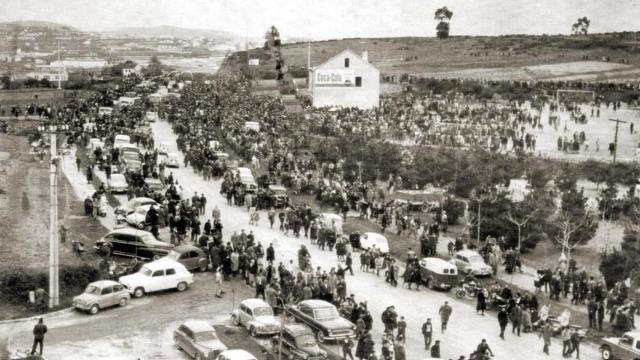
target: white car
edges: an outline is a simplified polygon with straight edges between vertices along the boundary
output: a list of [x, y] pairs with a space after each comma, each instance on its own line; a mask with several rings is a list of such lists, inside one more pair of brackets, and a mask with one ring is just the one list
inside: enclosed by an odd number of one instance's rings
[[99, 312], [99, 310], [118, 305], [121, 306], [125, 306], [128, 302], [130, 298], [130, 295], [122, 285], [114, 281], [108, 280], [101, 280], [89, 284], [83, 293], [73, 298], [73, 304], [74, 308], [88, 312], [93, 315]]
[[120, 277], [119, 280], [132, 295], [137, 298], [141, 297], [148, 293], [171, 289], [175, 289], [181, 292], [187, 289], [193, 282], [193, 274], [188, 271], [185, 266], [169, 258], [162, 258], [155, 261], [143, 265], [137, 273]]
[[139, 229], [143, 229], [147, 224], [147, 214], [152, 206], [156, 206], [156, 210], [158, 210], [157, 206], [149, 204], [150, 205], [145, 205], [138, 207], [135, 211], [128, 214], [125, 219], [126, 223], [130, 225]]
[[159, 150], [158, 151], [158, 155], [157, 160], [158, 164], [162, 164], [166, 165], [166, 164], [168, 160], [168, 154], [167, 150], [161, 149]]
[[482, 257], [478, 252], [471, 250], [463, 250], [454, 254], [451, 260], [452, 263], [456, 265], [460, 273], [466, 274], [470, 274], [476, 276], [492, 276], [492, 270], [491, 266], [487, 265]]
[[159, 206], [159, 203], [153, 199], [145, 197], [138, 197], [130, 199], [126, 205], [118, 206], [114, 211], [116, 215], [127, 215], [135, 211], [139, 207], [145, 205], [154, 205]]
[[114, 142], [114, 148], [119, 149], [122, 147], [127, 146], [131, 146], [130, 140], [130, 136], [121, 134], [117, 134], [119, 135], [115, 135]]
[[388, 241], [384, 235], [378, 233], [370, 232], [366, 232], [361, 235], [360, 241], [360, 245], [362, 249], [374, 248], [374, 247], [383, 253], [389, 253], [389, 245]]
[[178, 154], [176, 153], [169, 153], [168, 156], [165, 166], [168, 167], [175, 168], [179, 168], [180, 165], [179, 164], [180, 158]]
[[254, 356], [250, 353], [244, 350], [240, 349], [233, 349], [231, 350], [227, 350], [218, 355], [219, 356], [215, 359], [218, 360], [257, 360], [255, 356]]
[[212, 325], [202, 320], [187, 320], [180, 325], [174, 332], [174, 343], [178, 349], [182, 350], [191, 357], [197, 360], [212, 360], [217, 359], [217, 355], [228, 349], [218, 337], [216, 332]]
[[110, 178], [107, 182], [107, 187], [110, 192], [115, 193], [126, 193], [129, 186], [125, 176], [122, 174], [117, 173], [115, 174], [111, 174]]
[[267, 334], [272, 335], [278, 333], [280, 329], [280, 322], [275, 319], [273, 310], [269, 304], [263, 300], [258, 298], [251, 298], [242, 301], [239, 305], [238, 309], [233, 311], [232, 316], [232, 320], [235, 325], [245, 327], [250, 333], [254, 337]]

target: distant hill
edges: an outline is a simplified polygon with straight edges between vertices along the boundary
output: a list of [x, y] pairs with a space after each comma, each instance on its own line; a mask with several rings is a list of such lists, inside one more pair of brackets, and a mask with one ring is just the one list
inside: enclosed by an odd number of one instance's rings
[[5, 26], [12, 26], [42, 28], [50, 28], [59, 30], [80, 31], [72, 26], [50, 22], [45, 21], [41, 21], [23, 20], [25, 21], [4, 22], [0, 22], [0, 25]]
[[117, 30], [105, 31], [104, 33], [116, 35], [128, 35], [133, 37], [154, 38], [169, 38], [192, 39], [203, 37], [225, 40], [233, 40], [238, 38], [235, 34], [228, 32], [209, 29], [198, 29], [186, 28], [164, 25], [166, 26], [146, 27], [132, 27], [116, 29]]

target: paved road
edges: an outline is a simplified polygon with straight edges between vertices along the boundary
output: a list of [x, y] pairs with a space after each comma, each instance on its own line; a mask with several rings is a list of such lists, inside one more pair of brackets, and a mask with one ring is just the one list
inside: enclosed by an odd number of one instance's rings
[[[202, 317], [223, 321], [231, 309], [231, 300], [228, 296], [222, 301], [211, 299], [210, 274], [198, 274], [196, 282], [190, 290], [184, 293], [169, 293], [156, 295], [133, 301], [127, 308], [110, 310], [93, 317], [75, 313], [46, 321], [52, 327], [46, 341], [47, 351], [51, 359], [68, 359], [72, 358], [93, 359], [126, 359], [140, 357], [147, 359], [163, 359], [174, 358], [179, 355], [171, 345], [171, 332], [181, 318]], [[349, 293], [354, 293], [359, 301], [366, 300], [374, 319], [374, 338], [378, 352], [383, 329], [380, 320], [380, 315], [388, 305], [394, 304], [399, 314], [407, 318], [408, 325], [406, 350], [409, 359], [418, 359], [428, 357], [424, 349], [420, 330], [422, 322], [428, 317], [434, 318], [435, 327], [439, 328], [438, 308], [445, 300], [453, 304], [453, 313], [446, 334], [436, 334], [442, 345], [442, 358], [457, 358], [462, 354], [468, 356], [483, 337], [487, 339], [498, 359], [518, 358], [525, 350], [527, 359], [545, 359], [549, 357], [542, 354], [542, 343], [536, 335], [526, 334], [519, 338], [508, 334], [506, 342], [499, 339], [497, 321], [494, 316], [481, 316], [476, 314], [474, 306], [456, 301], [445, 294], [426, 290], [416, 291], [400, 287], [392, 288], [373, 274], [356, 271], [356, 277], [347, 277]], [[206, 182], [194, 174], [191, 168], [172, 169], [175, 177], [184, 188], [189, 197], [195, 191], [204, 192], [208, 200], [206, 215], [216, 203], [221, 208], [225, 239], [235, 230], [252, 229], [264, 247], [273, 241], [278, 261], [297, 258], [297, 250], [303, 242], [310, 250], [314, 265], [328, 269], [338, 264], [335, 254], [321, 251], [307, 240], [287, 237], [278, 231], [269, 229], [265, 215], [261, 216], [260, 226], [248, 226], [248, 213], [245, 208], [229, 207], [219, 193], [220, 182]], [[24, 348], [30, 346], [31, 337], [30, 332], [32, 323], [9, 326], [0, 326], [0, 332], [11, 333], [13, 348]], [[168, 142], [175, 145], [175, 136], [167, 122], [156, 122], [153, 126], [155, 143]], [[587, 345], [582, 348], [582, 359], [595, 359], [599, 357], [595, 348]], [[238, 299], [251, 296], [250, 290], [238, 284]], [[551, 350], [554, 357], [560, 357], [561, 344], [554, 340]]]

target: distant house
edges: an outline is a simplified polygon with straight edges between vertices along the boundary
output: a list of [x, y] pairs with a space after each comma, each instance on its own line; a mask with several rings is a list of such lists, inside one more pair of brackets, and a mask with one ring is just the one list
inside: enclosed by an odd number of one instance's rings
[[58, 81], [65, 82], [69, 80], [69, 74], [66, 68], [62, 68], [54, 66], [38, 66], [35, 70], [30, 72], [26, 74], [26, 78], [31, 78], [37, 80], [41, 80], [46, 79], [53, 83]]
[[127, 63], [123, 64], [122, 70], [122, 74], [124, 77], [133, 76], [131, 75], [141, 76], [142, 74], [142, 66], [133, 62], [125, 62]]

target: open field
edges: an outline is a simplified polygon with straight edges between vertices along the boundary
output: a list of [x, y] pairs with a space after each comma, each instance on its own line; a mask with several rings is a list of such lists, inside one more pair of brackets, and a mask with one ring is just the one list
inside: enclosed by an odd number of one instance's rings
[[[470, 36], [453, 37], [443, 40], [435, 38], [358, 38], [311, 42], [311, 66], [317, 66], [346, 48], [360, 53], [366, 49], [370, 61], [384, 74], [400, 74], [405, 73], [444, 77], [458, 77], [487, 78], [507, 80], [522, 79], [554, 79], [558, 78], [598, 80], [613, 79], [614, 80], [639, 78], [640, 54], [636, 51], [640, 40], [638, 33], [596, 34], [585, 36], [543, 36], [513, 35], [496, 37]], [[283, 44], [281, 50], [286, 63], [291, 67], [307, 67], [308, 43]], [[275, 66], [275, 60], [261, 54], [261, 70], [272, 70]], [[252, 56], [262, 53], [261, 49], [250, 50]], [[247, 59], [241, 51], [236, 58]], [[610, 62], [602, 61], [606, 56]]]

